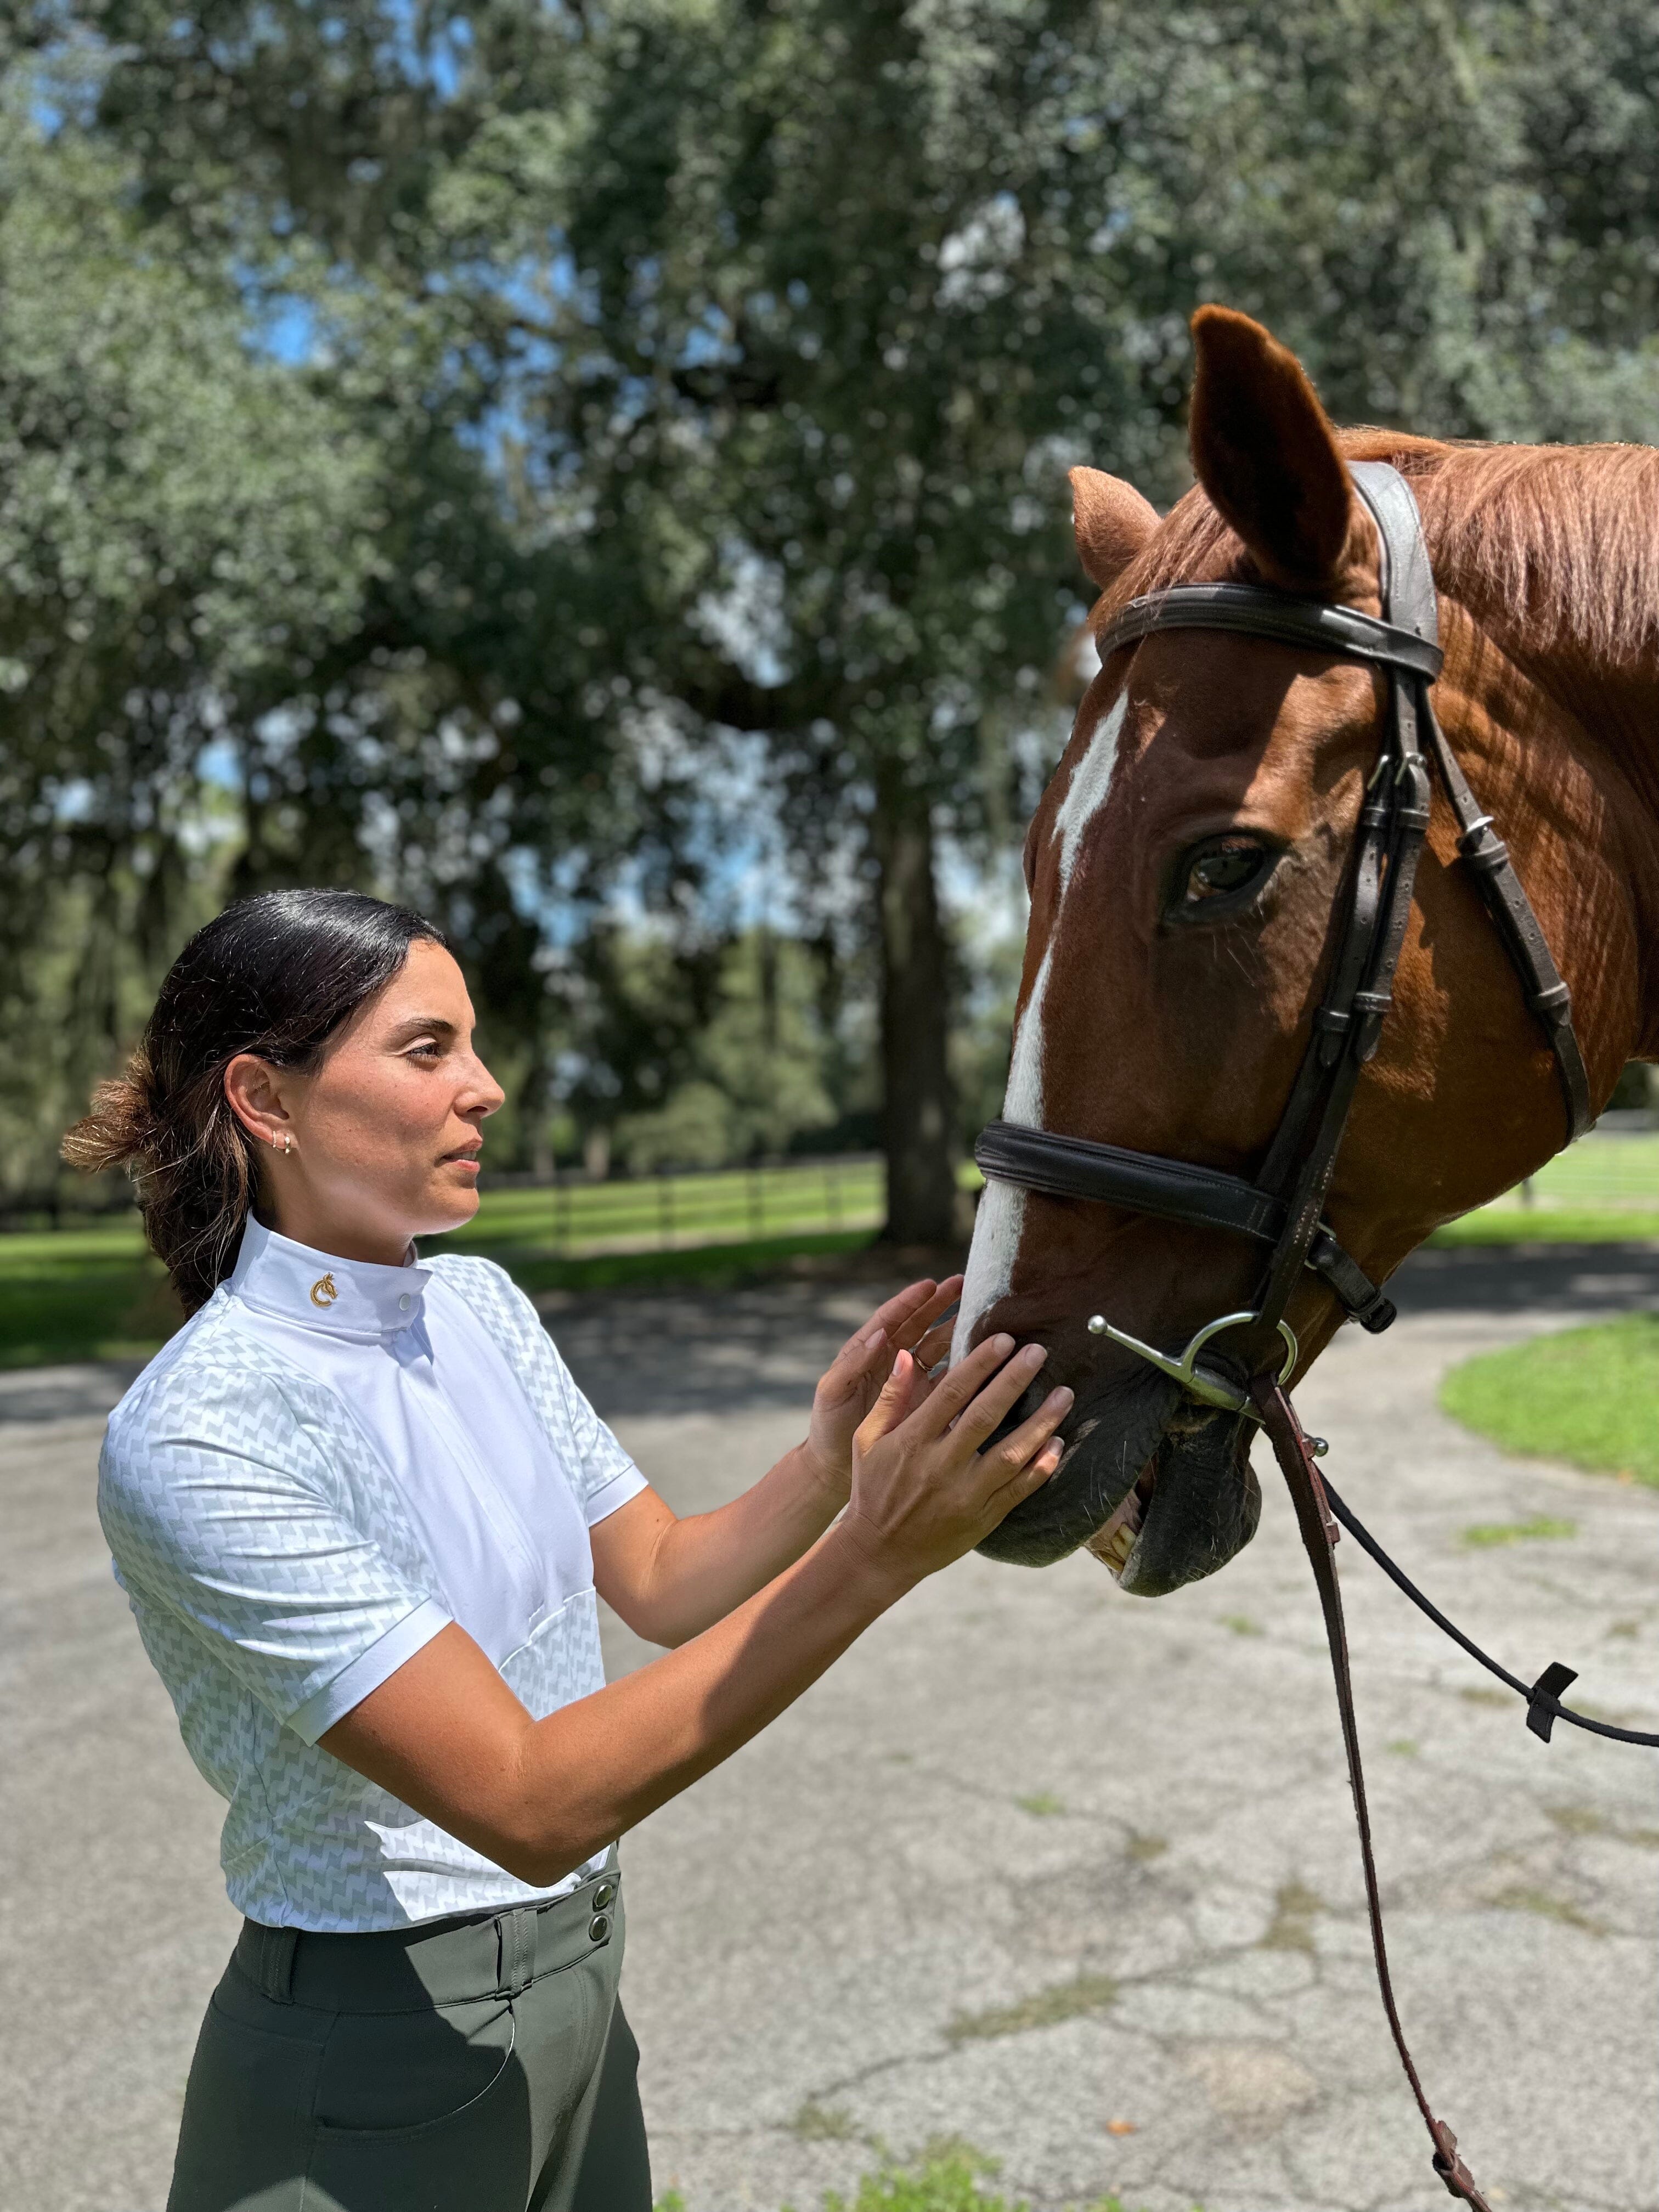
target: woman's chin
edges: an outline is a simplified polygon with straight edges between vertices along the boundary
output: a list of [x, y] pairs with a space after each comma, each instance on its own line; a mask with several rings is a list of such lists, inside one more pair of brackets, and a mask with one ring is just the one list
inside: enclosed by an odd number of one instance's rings
[[428, 1237], [443, 1234], [463, 1227], [477, 1216], [480, 1202], [475, 1172], [460, 1178], [451, 1171], [447, 1171], [438, 1188], [432, 1192], [422, 1225], [415, 1234]]

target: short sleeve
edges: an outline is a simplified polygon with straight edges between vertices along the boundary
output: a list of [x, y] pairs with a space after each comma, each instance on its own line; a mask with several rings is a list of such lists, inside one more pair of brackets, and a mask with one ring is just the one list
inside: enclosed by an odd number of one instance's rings
[[550, 1337], [547, 1346], [556, 1364], [571, 1440], [571, 1456], [577, 1473], [579, 1494], [590, 1529], [647, 1488], [646, 1477], [580, 1389]]
[[449, 1622], [444, 1606], [355, 1522], [343, 1486], [335, 1481], [313, 1439], [271, 1378], [249, 1374], [220, 1376], [174, 1373], [112, 1416], [100, 1467], [99, 1511], [118, 1580], [137, 1607], [157, 1609], [185, 1630], [276, 1718], [312, 1743]]

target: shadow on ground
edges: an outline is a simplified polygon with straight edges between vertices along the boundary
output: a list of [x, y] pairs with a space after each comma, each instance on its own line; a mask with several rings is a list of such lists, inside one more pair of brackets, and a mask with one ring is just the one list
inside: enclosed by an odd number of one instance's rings
[[[718, 1412], [738, 1398], [751, 1407], [799, 1407], [840, 1344], [896, 1280], [872, 1251], [862, 1279], [775, 1279], [718, 1293], [658, 1291], [579, 1297], [559, 1293], [539, 1301], [547, 1322], [579, 1380], [603, 1414], [624, 1408], [632, 1414]], [[1390, 1286], [1403, 1315], [1559, 1313], [1563, 1325], [1620, 1308], [1659, 1307], [1659, 1245], [1542, 1244], [1536, 1246], [1428, 1249], [1412, 1255]]]

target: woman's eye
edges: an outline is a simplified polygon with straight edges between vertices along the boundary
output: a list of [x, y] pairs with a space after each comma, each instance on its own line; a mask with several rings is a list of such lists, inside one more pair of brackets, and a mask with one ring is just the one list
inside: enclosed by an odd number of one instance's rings
[[1219, 840], [1200, 849], [1189, 861], [1178, 903], [1189, 909], [1212, 900], [1236, 898], [1264, 881], [1277, 855], [1254, 839], [1233, 837]]

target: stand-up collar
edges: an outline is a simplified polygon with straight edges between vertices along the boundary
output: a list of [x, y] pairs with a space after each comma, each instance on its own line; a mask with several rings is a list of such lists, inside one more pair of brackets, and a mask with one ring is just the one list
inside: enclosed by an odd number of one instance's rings
[[268, 1229], [250, 1214], [228, 1289], [248, 1308], [339, 1337], [375, 1341], [398, 1334], [420, 1318], [429, 1270], [415, 1264], [391, 1267], [343, 1258], [307, 1248]]

